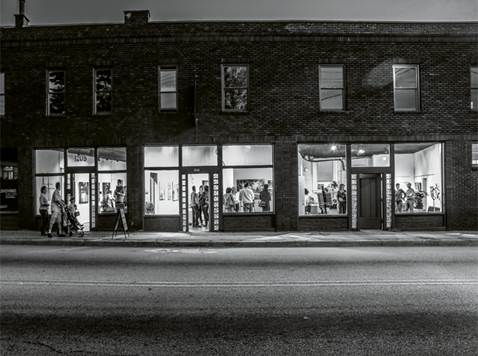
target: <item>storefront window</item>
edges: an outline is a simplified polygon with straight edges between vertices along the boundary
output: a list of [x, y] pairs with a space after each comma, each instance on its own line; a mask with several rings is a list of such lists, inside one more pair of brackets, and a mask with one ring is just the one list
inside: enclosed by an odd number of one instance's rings
[[[145, 184], [145, 215], [179, 215], [179, 146], [149, 146], [144, 148], [145, 174], [144, 172]], [[205, 147], [203, 146], [192, 146], [195, 147]], [[209, 152], [207, 149], [203, 152]]]
[[299, 215], [347, 215], [347, 188], [346, 155], [346, 146], [337, 144], [299, 144], [298, 150]]
[[115, 212], [115, 191], [119, 180], [121, 180], [125, 195], [125, 213], [127, 210], [127, 174], [126, 170], [127, 166], [126, 155], [126, 147], [98, 147], [97, 152], [98, 182], [98, 197], [99, 213], [111, 213]]
[[395, 167], [394, 204], [396, 213], [429, 213], [442, 212], [442, 148], [441, 143], [406, 143], [395, 145]]
[[213, 145], [202, 146], [196, 145], [198, 146], [182, 146], [182, 162], [183, 166], [215, 166], [218, 164], [217, 153], [217, 146]]
[[352, 167], [390, 167], [390, 145], [386, 144], [351, 144], [351, 153]]
[[272, 212], [274, 209], [274, 195], [273, 178], [272, 155], [272, 145], [230, 145], [223, 147], [223, 157], [224, 165], [236, 167], [227, 168], [223, 169], [223, 211], [226, 213], [255, 213]]
[[1, 170], [0, 183], [0, 212], [18, 212], [18, 165], [17, 150], [14, 148], [0, 148], [0, 166]]
[[[41, 189], [44, 185], [47, 190], [47, 196], [50, 203], [51, 203], [51, 199], [54, 192], [56, 188], [56, 183], [60, 183], [60, 189], [62, 193], [62, 196], [64, 196], [64, 175], [39, 175], [41, 176], [36, 176], [35, 181], [36, 182], [35, 187], [36, 198], [35, 199], [35, 213], [40, 215], [39, 209], [40, 205], [39, 204], [39, 200], [41, 193]], [[51, 205], [50, 208], [51, 210]]]
[[67, 163], [69, 167], [83, 167], [94, 166], [95, 164], [94, 148], [68, 148], [67, 151]]
[[44, 173], [47, 174], [60, 173], [64, 173], [64, 151], [61, 147], [57, 149], [39, 150], [35, 151], [36, 174], [40, 174]]
[[149, 146], [144, 148], [144, 167], [178, 167], [179, 163], [179, 146]]
[[472, 147], [471, 151], [472, 155], [472, 167], [477, 168], [478, 166], [478, 143], [472, 143]]

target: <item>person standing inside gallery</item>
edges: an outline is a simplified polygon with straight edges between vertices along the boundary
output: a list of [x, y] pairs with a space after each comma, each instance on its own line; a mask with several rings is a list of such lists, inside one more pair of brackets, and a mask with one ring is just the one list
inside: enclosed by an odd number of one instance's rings
[[251, 188], [250, 190], [249, 183], [246, 182], [240, 192], [240, 200], [242, 203], [244, 212], [252, 212], [253, 208], [254, 200], [254, 193]]
[[414, 211], [414, 205], [416, 198], [416, 194], [413, 188], [411, 183], [407, 183], [406, 199], [406, 211], [409, 212], [413, 213]]
[[52, 229], [54, 224], [57, 223], [58, 227], [58, 237], [64, 237], [63, 231], [62, 220], [62, 212], [65, 206], [65, 202], [63, 201], [60, 188], [62, 187], [58, 181], [55, 185], [55, 190], [52, 195], [51, 202], [51, 215], [49, 227], [47, 236], [51, 238], [52, 236]]
[[198, 224], [199, 202], [199, 200], [198, 195], [196, 191], [196, 186], [192, 186], [192, 191], [190, 195], [190, 204], [192, 212], [192, 226], [197, 228]]
[[269, 188], [268, 184], [264, 184], [263, 189], [260, 193], [260, 206], [262, 207], [262, 211], [264, 212], [268, 212], [271, 210], [270, 205], [271, 199], [271, 195], [268, 188]]
[[49, 216], [48, 211], [50, 205], [49, 202], [47, 195], [47, 187], [42, 185], [41, 189], [41, 193], [39, 199], [39, 210], [41, 217], [41, 236], [45, 236], [48, 230], [48, 225], [49, 221], [48, 220]]
[[405, 199], [406, 195], [403, 189], [402, 190], [399, 183], [396, 183], [395, 195], [396, 211], [397, 212], [402, 212], [403, 208], [403, 200]]
[[337, 197], [339, 214], [346, 214], [346, 201], [347, 195], [345, 190], [345, 186], [344, 184], [340, 184], [339, 187], [339, 189], [337, 193]]
[[232, 187], [232, 191], [231, 193], [233, 197], [234, 201], [234, 210], [235, 212], [239, 212], [240, 206], [240, 194], [237, 188], [236, 187]]
[[199, 202], [201, 206], [202, 212], [204, 216], [204, 219], [203, 226], [206, 227], [208, 226], [209, 218], [209, 203], [210, 199], [209, 194], [209, 188], [206, 184], [203, 188], [203, 191], [199, 198]]

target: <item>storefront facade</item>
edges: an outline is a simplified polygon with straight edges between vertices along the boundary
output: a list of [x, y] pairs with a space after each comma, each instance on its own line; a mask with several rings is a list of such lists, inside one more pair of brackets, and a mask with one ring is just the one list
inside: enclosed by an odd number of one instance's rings
[[[131, 230], [160, 231], [284, 231], [458, 229], [478, 228], [477, 148], [478, 139], [477, 84], [478, 23], [454, 24], [457, 35], [449, 37], [450, 24], [408, 24], [406, 36], [398, 24], [376, 24], [372, 36], [368, 24], [286, 23], [257, 23], [241, 24], [243, 33], [231, 34], [239, 25], [232, 23], [165, 24], [142, 22], [134, 24], [2, 29], [2, 75], [1, 160], [2, 164], [0, 229], [35, 228], [39, 225], [38, 197], [44, 185], [50, 195], [58, 182], [66, 199], [73, 198], [80, 211], [80, 221], [91, 230], [112, 230], [115, 216], [114, 190], [119, 180], [126, 190], [127, 219]], [[59, 50], [59, 43], [70, 45]]]

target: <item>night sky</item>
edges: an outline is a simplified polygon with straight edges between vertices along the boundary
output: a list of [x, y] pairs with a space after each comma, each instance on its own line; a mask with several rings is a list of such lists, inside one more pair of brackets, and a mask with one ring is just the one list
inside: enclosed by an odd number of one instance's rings
[[[123, 22], [123, 10], [140, 9], [150, 9], [152, 21], [179, 20], [272, 20], [276, 19], [289, 20], [293, 19], [328, 20], [365, 20], [404, 21], [478, 21], [478, 0], [472, 0], [233, 0], [175, 0], [171, 1], [155, 0], [26, 0], [26, 13], [31, 25], [80, 23]], [[13, 15], [18, 11], [17, 0], [0, 0], [1, 25], [11, 25], [15, 22]]]

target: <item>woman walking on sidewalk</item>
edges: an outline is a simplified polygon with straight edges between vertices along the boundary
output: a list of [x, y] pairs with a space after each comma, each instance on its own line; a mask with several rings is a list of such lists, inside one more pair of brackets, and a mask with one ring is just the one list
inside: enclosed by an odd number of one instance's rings
[[49, 201], [47, 195], [47, 187], [42, 185], [41, 189], [41, 193], [39, 199], [39, 210], [41, 217], [41, 236], [45, 236], [48, 230], [49, 220], [49, 216], [48, 212], [49, 206]]

